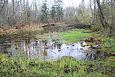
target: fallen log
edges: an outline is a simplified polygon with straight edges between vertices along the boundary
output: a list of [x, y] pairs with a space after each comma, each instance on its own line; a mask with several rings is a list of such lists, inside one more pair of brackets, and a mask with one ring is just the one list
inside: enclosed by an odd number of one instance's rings
[[115, 56], [115, 52], [114, 52], [110, 54], [112, 55], [110, 56]]

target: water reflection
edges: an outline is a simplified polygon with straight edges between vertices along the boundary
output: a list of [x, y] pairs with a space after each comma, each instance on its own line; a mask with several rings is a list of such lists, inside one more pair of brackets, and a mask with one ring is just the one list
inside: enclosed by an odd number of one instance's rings
[[65, 56], [70, 56], [77, 59], [86, 59], [93, 60], [97, 58], [97, 51], [93, 50], [91, 50], [89, 46], [81, 46], [84, 44], [86, 45], [86, 42], [83, 41], [76, 43], [68, 45], [65, 44], [60, 42], [58, 39], [58, 41], [49, 39], [50, 40], [29, 40], [27, 43], [27, 40], [14, 41], [1, 44], [0, 46], [0, 50], [1, 52], [4, 51], [13, 56], [25, 56], [33, 58], [36, 57], [42, 58], [48, 60], [56, 60], [61, 58]]

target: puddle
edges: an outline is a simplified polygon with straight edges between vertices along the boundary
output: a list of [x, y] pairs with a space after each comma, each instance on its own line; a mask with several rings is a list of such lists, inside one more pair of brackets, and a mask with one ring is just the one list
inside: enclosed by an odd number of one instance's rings
[[98, 58], [99, 57], [103, 58], [105, 57], [105, 53], [101, 52], [100, 52], [96, 50], [91, 49], [89, 46], [82, 46], [82, 44], [86, 45], [86, 42], [82, 41], [77, 43], [74, 43], [69, 45], [62, 43], [58, 40], [57, 41], [49, 39], [50, 40], [30, 40], [27, 44], [27, 41], [25, 40], [16, 41], [8, 42], [8, 41], [2, 44], [0, 44], [0, 51], [3, 52], [10, 54], [12, 56], [27, 56], [31, 58], [37, 58], [37, 57], [42, 59], [49, 60], [56, 60], [66, 56], [68, 56], [72, 57], [76, 59], [83, 60], [94, 60]]

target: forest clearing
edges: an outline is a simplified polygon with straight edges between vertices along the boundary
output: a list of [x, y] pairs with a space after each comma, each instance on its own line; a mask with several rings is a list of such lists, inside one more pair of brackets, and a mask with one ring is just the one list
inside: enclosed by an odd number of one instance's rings
[[115, 77], [115, 1], [113, 0], [78, 0], [80, 1], [72, 0], [1, 0], [0, 3], [0, 77]]

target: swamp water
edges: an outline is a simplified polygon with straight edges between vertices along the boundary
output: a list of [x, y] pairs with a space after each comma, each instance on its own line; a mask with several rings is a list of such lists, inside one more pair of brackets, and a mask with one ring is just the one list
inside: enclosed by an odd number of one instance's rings
[[79, 60], [94, 60], [98, 58], [105, 58], [105, 53], [103, 52], [101, 52], [96, 49], [91, 49], [90, 46], [84, 46], [82, 45], [87, 45], [87, 43], [83, 41], [81, 41], [77, 43], [70, 44], [68, 45], [63, 43], [59, 40], [55, 40], [49, 39], [47, 40], [22, 40], [14, 41], [8, 42], [10, 41], [5, 41], [4, 43], [0, 44], [0, 51], [3, 52], [7, 53], [12, 56], [26, 56], [32, 58], [38, 58], [46, 60], [57, 60], [62, 58], [63, 57], [67, 56], [72, 57]]
[[[54, 40], [50, 39], [48, 40], [21, 40], [9, 42], [7, 41], [1, 44], [0, 46], [0, 50], [1, 52], [9, 54], [11, 56], [21, 57], [25, 57], [25, 56], [31, 59], [35, 58], [39, 59], [38, 58], [43, 60], [46, 61], [56, 61], [64, 57], [71, 57], [78, 60], [86, 60], [90, 61], [89, 60], [93, 62], [93, 61], [98, 60], [99, 57], [99, 59], [103, 59], [105, 58], [107, 54], [103, 52], [96, 50], [98, 49], [93, 49], [89, 46], [87, 46], [87, 43], [83, 41], [81, 41], [77, 43], [70, 44], [68, 45], [69, 44], [64, 44], [63, 42], [59, 40]], [[81, 67], [80, 70], [83, 66], [84, 68], [85, 66], [87, 73], [91, 73], [97, 71], [97, 72], [101, 72], [102, 74], [106, 73], [111, 75], [113, 74], [114, 76], [115, 69], [113, 67], [109, 66], [108, 66], [106, 70], [102, 63], [99, 63], [96, 61], [96, 64], [92, 64], [84, 63], [87, 64], [79, 67]], [[73, 68], [72, 66], [71, 69]], [[69, 68], [68, 66], [67, 68]]]

